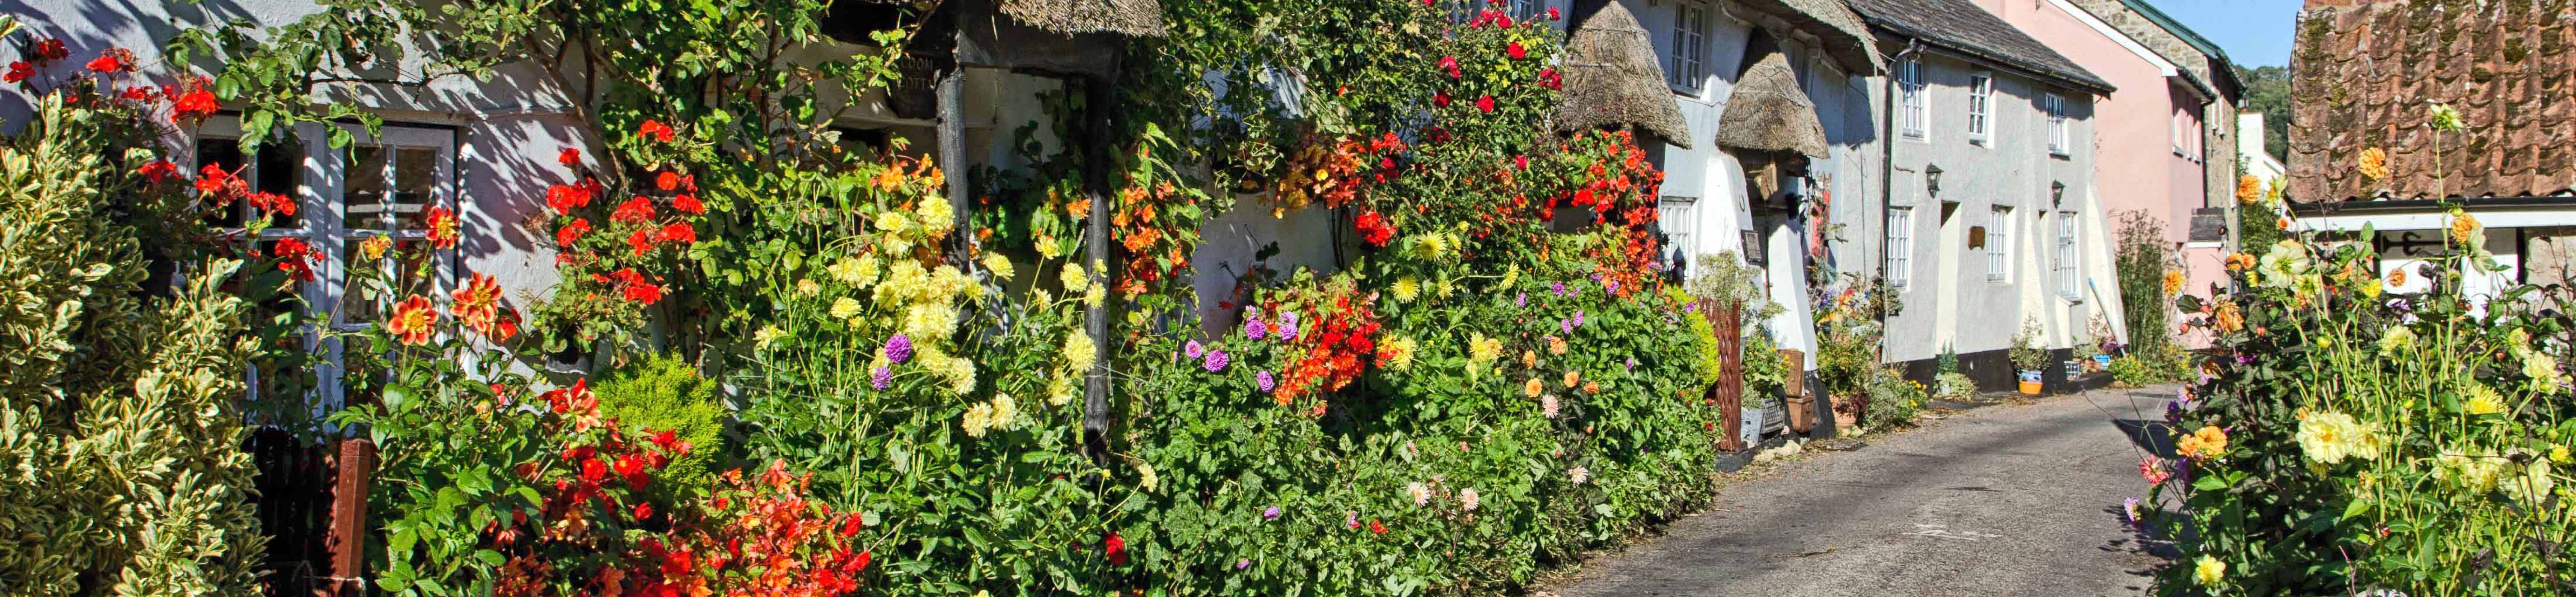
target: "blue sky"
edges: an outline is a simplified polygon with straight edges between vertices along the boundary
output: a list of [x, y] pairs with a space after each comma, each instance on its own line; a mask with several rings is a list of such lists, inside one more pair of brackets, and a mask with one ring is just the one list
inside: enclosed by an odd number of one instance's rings
[[2300, 0], [2145, 0], [2150, 4], [2221, 47], [2235, 63], [2247, 67], [2286, 65], [2291, 49], [2296, 15], [2304, 2]]

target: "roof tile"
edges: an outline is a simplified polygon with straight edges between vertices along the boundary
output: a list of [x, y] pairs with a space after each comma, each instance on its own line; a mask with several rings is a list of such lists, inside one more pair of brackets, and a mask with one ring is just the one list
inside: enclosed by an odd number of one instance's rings
[[[2576, 174], [2569, 145], [2576, 145], [2576, 101], [2567, 101], [2576, 64], [2568, 54], [2576, 42], [2570, 7], [2562, 0], [2310, 0], [2298, 26], [2291, 87], [2290, 196], [2301, 201], [2334, 201], [2388, 194], [2403, 197], [2427, 195], [2506, 196], [2563, 193]], [[2427, 104], [2445, 102], [2462, 113], [2466, 131], [2435, 136], [2427, 124]], [[2383, 147], [2394, 173], [2390, 180], [2369, 180], [2356, 172], [2356, 157], [2365, 147]]]

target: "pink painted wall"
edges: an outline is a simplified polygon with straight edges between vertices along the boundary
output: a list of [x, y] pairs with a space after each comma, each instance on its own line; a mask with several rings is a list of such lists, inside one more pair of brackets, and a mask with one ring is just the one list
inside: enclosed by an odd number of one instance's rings
[[2168, 238], [2178, 244], [2187, 238], [2191, 210], [2204, 206], [2201, 165], [2174, 152], [2173, 116], [2181, 111], [2194, 115], [2192, 131], [2198, 130], [2197, 107], [2177, 104], [2189, 95], [2177, 92], [2157, 66], [2045, 0], [1972, 0], [1977, 4], [2116, 87], [2116, 91], [2095, 103], [2097, 191], [2105, 206], [2114, 211], [2142, 210], [2165, 221]]

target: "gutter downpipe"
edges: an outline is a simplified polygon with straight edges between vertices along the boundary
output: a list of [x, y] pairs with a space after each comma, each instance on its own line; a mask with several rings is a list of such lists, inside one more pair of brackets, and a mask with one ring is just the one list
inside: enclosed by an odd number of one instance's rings
[[[1920, 37], [1909, 37], [1907, 46], [1891, 57], [1883, 95], [1882, 133], [1880, 138], [1883, 148], [1880, 207], [1879, 214], [1881, 220], [1880, 257], [1876, 266], [1878, 273], [1877, 280], [1882, 286], [1882, 292], [1889, 291], [1883, 287], [1886, 280], [1889, 247], [1888, 233], [1894, 185], [1894, 149], [1898, 143], [1896, 89], [1900, 82], [1902, 63], [1921, 50]], [[1888, 299], [1881, 299], [1877, 315], [1883, 327], [1888, 316], [1887, 309]], [[1880, 349], [1883, 361], [1888, 347], [1887, 334], [1881, 334]]]

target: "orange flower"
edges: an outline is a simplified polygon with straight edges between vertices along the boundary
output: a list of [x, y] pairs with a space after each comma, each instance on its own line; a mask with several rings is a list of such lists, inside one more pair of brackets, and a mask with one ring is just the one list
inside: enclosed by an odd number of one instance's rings
[[386, 322], [386, 329], [405, 345], [416, 345], [428, 342], [438, 315], [433, 305], [423, 296], [413, 295], [396, 304], [395, 315]]
[[2251, 175], [2241, 175], [2238, 183], [2235, 196], [2242, 204], [2251, 205], [2263, 197], [2263, 182], [2258, 178]]
[[467, 286], [454, 292], [450, 313], [462, 324], [478, 333], [492, 335], [499, 320], [498, 299], [500, 292], [496, 279], [486, 274], [473, 273]]
[[2214, 311], [2213, 318], [2214, 323], [2222, 332], [2231, 333], [2244, 329], [2244, 323], [2242, 314], [2238, 306], [2231, 301], [2219, 301]]
[[1580, 381], [1580, 376], [1578, 372], [1573, 370], [1569, 370], [1565, 372], [1562, 382], [1566, 388], [1573, 388], [1579, 385]]
[[2187, 283], [2184, 274], [2178, 270], [2168, 270], [2163, 274], [2162, 285], [2165, 294], [2170, 296], [2179, 294]]
[[1527, 380], [1524, 385], [1525, 396], [1530, 397], [1536, 397], [1543, 393], [1545, 386], [1538, 378], [1533, 377]]
[[1568, 349], [1568, 345], [1563, 339], [1553, 336], [1547, 337], [1549, 352], [1552, 355], [1562, 355], [1566, 353]]
[[432, 206], [427, 209], [425, 222], [429, 239], [436, 248], [453, 248], [459, 239], [460, 234], [457, 220], [453, 212], [442, 206]]
[[2385, 151], [2377, 146], [2363, 150], [2359, 156], [2357, 165], [2360, 173], [2374, 180], [2384, 181], [2392, 175], [2392, 169]]
[[2394, 268], [2387, 274], [2386, 283], [2389, 287], [2403, 288], [2408, 282], [2408, 274], [2406, 268]]
[[2448, 227], [2449, 237], [2454, 244], [2469, 245], [2476, 235], [2482, 230], [2481, 223], [2471, 215], [2465, 212], [2459, 212], [2454, 214]]
[[2256, 258], [2247, 253], [2230, 253], [2225, 259], [2226, 267], [2231, 271], [2244, 271], [2249, 270], [2256, 265]]

